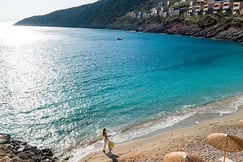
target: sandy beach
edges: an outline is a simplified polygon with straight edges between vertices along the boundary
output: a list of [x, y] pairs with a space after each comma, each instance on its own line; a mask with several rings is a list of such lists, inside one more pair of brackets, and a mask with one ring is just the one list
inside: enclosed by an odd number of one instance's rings
[[[238, 111], [232, 114], [226, 115], [221, 117], [208, 120], [200, 124], [182, 128], [173, 129], [158, 133], [121, 144], [117, 144], [115, 148], [111, 151], [113, 152], [104, 154], [102, 151], [93, 153], [81, 159], [80, 158], [80, 162], [111, 162], [109, 161], [117, 162], [115, 161], [124, 162], [158, 162], [163, 161], [163, 156], [167, 153], [174, 151], [183, 151], [192, 153], [199, 156], [203, 159], [208, 162], [218, 162], [223, 155], [223, 151], [221, 151], [207, 144], [206, 139], [207, 135], [211, 133], [224, 133], [237, 136], [243, 138], [243, 128], [239, 128], [238, 121], [243, 118], [243, 106], [240, 106]], [[227, 157], [235, 162], [243, 162], [243, 152], [238, 153], [227, 153]]]

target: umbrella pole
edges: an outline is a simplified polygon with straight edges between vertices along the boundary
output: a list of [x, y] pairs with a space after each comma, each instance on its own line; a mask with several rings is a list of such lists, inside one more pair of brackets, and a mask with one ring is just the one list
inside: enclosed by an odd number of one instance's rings
[[225, 162], [226, 158], [226, 150], [224, 153], [224, 162]]

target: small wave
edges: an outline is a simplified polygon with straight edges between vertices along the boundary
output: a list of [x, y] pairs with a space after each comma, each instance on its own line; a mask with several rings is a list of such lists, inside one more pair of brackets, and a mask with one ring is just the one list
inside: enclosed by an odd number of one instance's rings
[[[118, 131], [114, 131], [111, 139], [117, 143], [121, 143], [145, 136], [160, 130], [174, 126], [178, 124], [178, 125], [186, 121], [186, 123], [195, 124], [199, 124], [206, 119], [200, 118], [202, 114], [210, 116], [208, 113], [213, 114], [217, 114], [219, 117], [223, 115], [233, 113], [237, 111], [239, 106], [243, 105], [243, 95], [238, 95], [240, 96], [236, 96], [217, 101], [202, 105], [197, 106], [193, 105], [186, 105], [182, 106], [182, 110], [175, 113], [167, 114], [161, 113], [161, 117], [149, 122], [134, 126], [131, 126]], [[103, 141], [99, 140], [92, 144], [79, 148], [72, 150], [70, 161], [74, 162], [78, 161], [82, 158], [93, 152], [101, 151], [103, 146]], [[194, 120], [190, 119], [194, 117]]]
[[[156, 119], [155, 121], [148, 122], [137, 126], [123, 129], [116, 132], [112, 132], [112, 140], [116, 142], [117, 143], [122, 143], [140, 137], [148, 135], [150, 133], [172, 126], [189, 117], [193, 116], [196, 112], [187, 113], [185, 112], [181, 114], [179, 112], [177, 115], [171, 114], [166, 117], [160, 119]], [[71, 154], [72, 158], [68, 161], [73, 162], [78, 161], [82, 158], [91, 153], [97, 151], [102, 150], [103, 145], [103, 141], [101, 140], [96, 142], [91, 145], [88, 145], [84, 147], [73, 150]]]

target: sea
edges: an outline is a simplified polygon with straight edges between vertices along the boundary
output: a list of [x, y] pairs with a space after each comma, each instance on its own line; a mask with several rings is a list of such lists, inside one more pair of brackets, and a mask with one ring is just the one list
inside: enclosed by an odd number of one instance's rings
[[243, 46], [236, 42], [181, 36], [102, 29], [47, 27], [26, 27], [6, 25], [0, 25], [0, 132], [10, 134], [13, 138], [27, 142], [40, 148], [51, 148], [59, 159], [68, 159], [73, 162], [94, 151], [103, 150], [102, 129], [106, 128], [112, 139], [116, 144], [123, 143], [177, 126], [185, 127], [203, 122], [209, 119], [236, 112], [243, 103]]

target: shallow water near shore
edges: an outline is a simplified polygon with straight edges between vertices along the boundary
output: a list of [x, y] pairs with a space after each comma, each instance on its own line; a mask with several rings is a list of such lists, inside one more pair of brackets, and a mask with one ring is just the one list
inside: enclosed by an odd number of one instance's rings
[[[1, 121], [0, 128], [3, 133], [8, 133], [17, 138], [41, 147], [51, 147], [60, 156], [67, 154], [79, 157], [101, 146], [101, 132], [103, 127], [107, 127], [109, 133], [113, 135], [113, 140], [120, 143], [178, 124], [184, 126], [191, 123], [201, 122], [212, 115], [217, 116], [237, 111], [237, 107], [242, 103], [243, 81], [243, 46], [238, 43], [161, 34], [139, 33], [122, 31], [86, 29], [35, 27], [13, 27], [5, 26], [0, 29], [0, 105], [1, 111], [0, 115]], [[211, 102], [211, 108], [203, 105]], [[117, 42], [117, 37], [124, 38]]]
[[[243, 95], [239, 95], [215, 101], [203, 105], [187, 107], [183, 109], [173, 113], [167, 115], [162, 118], [155, 119], [145, 123], [128, 128], [111, 136], [110, 139], [117, 142], [117, 143], [124, 144], [128, 142], [137, 140], [152, 136], [163, 132], [170, 131], [175, 129], [188, 127], [206, 122], [210, 120], [219, 118], [220, 117], [234, 113], [236, 113], [243, 104]], [[94, 142], [89, 145], [76, 149], [72, 153], [72, 158], [68, 161], [80, 161], [80, 159], [91, 153], [100, 152], [103, 148], [103, 141], [99, 140]], [[70, 154], [67, 155], [70, 156]]]

